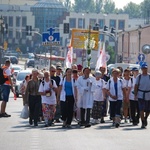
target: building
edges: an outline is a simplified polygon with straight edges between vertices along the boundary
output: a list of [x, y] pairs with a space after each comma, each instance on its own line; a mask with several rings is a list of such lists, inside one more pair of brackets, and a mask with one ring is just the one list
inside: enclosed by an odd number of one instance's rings
[[[88, 29], [90, 24], [92, 27], [93, 28], [97, 23], [99, 26], [100, 31], [99, 40], [102, 40], [100, 41], [105, 42], [110, 45], [114, 47], [114, 51], [115, 49], [115, 39], [108, 35], [103, 33], [105, 24], [108, 28], [108, 33], [110, 33], [112, 27], [113, 28], [117, 29], [114, 31], [119, 32], [128, 28], [129, 16], [126, 14], [110, 14], [92, 13], [82, 13], [70, 12], [70, 16], [66, 16], [66, 18], [63, 22], [63, 23], [59, 25], [59, 29], [64, 29], [63, 28], [63, 24], [65, 23], [69, 23], [70, 27], [70, 34], [65, 34], [64, 35], [63, 30], [60, 30], [60, 33], [62, 41], [62, 46], [65, 47], [68, 43], [68, 39], [72, 38], [71, 37], [71, 30], [74, 28], [84, 29]], [[77, 61], [76, 63], [79, 64], [83, 64], [85, 67], [86, 63], [86, 58], [83, 58], [83, 56], [85, 56], [86, 51], [85, 53], [84, 47], [81, 51], [81, 49], [75, 49], [74, 47], [74, 56]], [[97, 60], [97, 51], [92, 50], [94, 51], [92, 51], [91, 67], [94, 68]]]
[[[149, 45], [150, 43], [150, 25], [140, 25], [140, 26], [132, 28], [130, 28], [120, 33], [120, 35], [118, 39], [118, 53], [121, 57], [122, 55], [122, 61], [126, 63], [139, 63], [142, 61], [138, 59], [139, 55], [139, 54], [143, 54], [143, 52], [142, 50], [144, 45]], [[147, 63], [150, 70], [150, 58], [149, 54], [146, 54], [145, 56], [145, 60], [142, 60]]]
[[[12, 49], [16, 46], [20, 44], [27, 44], [27, 43], [25, 42], [30, 41], [28, 44], [31, 44], [31, 38], [26, 36], [26, 25], [29, 25], [33, 27], [31, 28], [35, 28], [35, 18], [30, 11], [30, 5], [19, 5], [21, 6], [15, 5], [9, 5], [3, 4], [1, 5], [0, 6], [0, 16], [3, 16], [5, 25], [6, 24], [8, 24], [8, 34], [4, 33], [4, 39], [1, 35], [1, 43], [4, 43], [2, 42], [7, 41], [9, 45], [9, 48]], [[30, 40], [27, 40], [28, 39]]]
[[51, 27], [54, 28], [59, 27], [59, 24], [63, 23], [63, 20], [65, 20], [66, 16], [70, 14], [68, 13], [66, 8], [61, 4], [63, 3], [61, 3], [56, 0], [44, 0], [46, 1], [41, 1], [36, 3], [36, 4], [31, 7], [31, 11], [35, 17], [35, 27], [38, 28], [39, 28], [39, 32], [41, 33], [47, 31], [47, 29]]

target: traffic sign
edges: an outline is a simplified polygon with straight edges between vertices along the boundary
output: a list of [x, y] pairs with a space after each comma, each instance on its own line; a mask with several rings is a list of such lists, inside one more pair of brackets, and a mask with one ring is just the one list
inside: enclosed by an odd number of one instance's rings
[[145, 55], [143, 54], [139, 54], [138, 57], [139, 62], [143, 62], [145, 59]]
[[44, 32], [42, 35], [42, 45], [46, 46], [51, 45], [59, 45], [60, 43], [60, 33], [56, 31], [54, 30], [56, 29], [50, 28], [46, 31], [50, 31], [48, 32]]

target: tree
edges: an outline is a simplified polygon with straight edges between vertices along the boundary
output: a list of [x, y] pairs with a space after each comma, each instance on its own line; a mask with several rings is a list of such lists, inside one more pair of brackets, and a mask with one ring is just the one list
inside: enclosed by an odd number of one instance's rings
[[94, 0], [75, 0], [74, 3], [73, 8], [75, 12], [95, 12], [95, 5]]
[[124, 8], [124, 13], [129, 14], [129, 17], [132, 18], [139, 18], [141, 15], [141, 10], [140, 12], [141, 8], [140, 5], [139, 5], [135, 3], [131, 2], [127, 4]]
[[103, 5], [103, 1], [105, 0], [96, 0], [95, 3], [95, 9], [96, 13], [98, 13], [102, 12]]
[[114, 64], [115, 62], [115, 54], [114, 50], [112, 46], [107, 46], [106, 50], [110, 56], [110, 58], [108, 62], [108, 64]]
[[104, 13], [114, 13], [115, 11], [115, 5], [114, 1], [110, 0], [105, 0], [104, 3]]
[[60, 1], [64, 6], [64, 7], [68, 9], [66, 10], [71, 10], [71, 0], [60, 0]]
[[141, 4], [141, 10], [143, 18], [147, 19], [146, 20], [146, 23], [149, 24], [150, 22], [150, 0], [144, 0]]

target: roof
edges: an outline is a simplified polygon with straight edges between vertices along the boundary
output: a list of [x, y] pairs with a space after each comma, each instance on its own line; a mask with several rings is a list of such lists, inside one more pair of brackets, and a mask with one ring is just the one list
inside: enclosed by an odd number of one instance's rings
[[33, 8], [37, 8], [37, 7], [41, 8], [45, 7], [43, 8], [65, 8], [62, 3], [57, 0], [43, 0], [45, 1], [38, 2], [33, 6], [31, 7]]

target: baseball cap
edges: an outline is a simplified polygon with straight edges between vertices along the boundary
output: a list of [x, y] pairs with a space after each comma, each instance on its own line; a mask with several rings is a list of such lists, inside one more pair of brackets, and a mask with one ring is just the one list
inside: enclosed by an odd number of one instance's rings
[[141, 69], [146, 68], [148, 68], [147, 64], [142, 64], [141, 67]]
[[130, 70], [133, 71], [138, 71], [139, 69], [135, 67], [134, 67]]
[[103, 74], [99, 71], [96, 71], [95, 73], [95, 77], [98, 77], [102, 75]]

